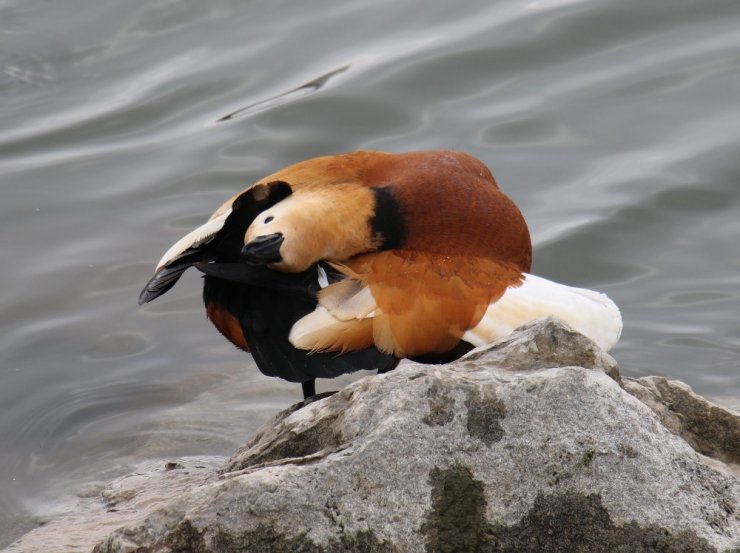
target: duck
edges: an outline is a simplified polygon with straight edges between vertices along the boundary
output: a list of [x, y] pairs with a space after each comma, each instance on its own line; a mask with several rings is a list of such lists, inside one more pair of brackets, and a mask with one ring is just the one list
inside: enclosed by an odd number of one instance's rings
[[304, 398], [315, 396], [315, 380], [366, 369], [384, 373], [394, 369], [401, 359], [434, 364], [449, 362], [508, 335], [517, 327], [542, 317], [557, 317], [607, 351], [618, 341], [622, 328], [621, 314], [615, 303], [603, 293], [564, 285], [531, 274], [532, 248], [528, 227], [520, 210], [500, 188], [485, 163], [468, 154], [448, 149], [399, 153], [360, 151], [314, 158], [288, 166], [261, 179], [228, 199], [205, 223], [182, 237], [165, 252], [139, 297], [140, 306], [166, 293], [190, 266], [204, 274], [203, 299], [208, 320], [228, 341], [252, 355], [261, 373], [302, 384]]

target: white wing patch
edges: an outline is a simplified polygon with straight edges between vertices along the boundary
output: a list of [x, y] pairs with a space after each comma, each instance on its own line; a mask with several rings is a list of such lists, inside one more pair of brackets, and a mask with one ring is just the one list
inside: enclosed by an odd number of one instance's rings
[[170, 263], [188, 249], [195, 248], [210, 241], [224, 225], [225, 221], [231, 212], [230, 208], [217, 217], [210, 220], [203, 225], [195, 229], [183, 237], [167, 250], [158, 263], [156, 269], [158, 271]]
[[586, 289], [569, 287], [532, 275], [525, 275], [525, 279], [521, 286], [509, 288], [501, 298], [490, 305], [479, 324], [466, 332], [462, 339], [477, 347], [490, 343], [509, 334], [516, 328], [528, 322], [549, 316], [554, 316], [564, 321], [575, 330], [588, 337], [606, 351], [615, 345], [621, 335], [622, 327], [621, 313], [615, 303], [604, 294]]

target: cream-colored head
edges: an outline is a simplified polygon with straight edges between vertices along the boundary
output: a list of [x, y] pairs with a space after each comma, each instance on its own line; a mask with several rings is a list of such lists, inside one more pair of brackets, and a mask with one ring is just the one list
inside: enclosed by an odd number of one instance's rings
[[268, 265], [274, 269], [287, 272], [297, 272], [305, 270], [318, 260], [342, 261], [360, 253], [374, 250], [370, 221], [374, 211], [374, 198], [369, 189], [355, 184], [338, 184], [322, 188], [299, 189], [291, 195], [258, 215], [245, 233], [244, 244], [248, 245], [258, 239], [278, 234], [282, 235], [283, 240], [280, 246], [281, 261]]

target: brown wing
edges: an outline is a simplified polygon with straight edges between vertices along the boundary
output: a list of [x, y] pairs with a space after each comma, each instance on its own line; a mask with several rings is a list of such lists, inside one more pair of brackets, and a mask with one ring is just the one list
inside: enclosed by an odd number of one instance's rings
[[449, 351], [458, 343], [465, 331], [479, 322], [490, 303], [502, 295], [508, 287], [520, 284], [523, 277], [518, 270], [489, 259], [439, 255], [403, 250], [396, 250], [360, 257], [347, 265], [367, 283], [377, 304], [378, 309], [373, 320], [373, 336], [376, 346], [384, 352], [393, 352], [398, 358]]
[[[445, 352], [453, 349], [467, 330], [478, 324], [491, 302], [497, 299], [511, 286], [518, 286], [522, 281], [522, 273], [514, 267], [487, 259], [440, 255], [402, 250], [393, 250], [354, 258], [340, 268], [349, 278], [370, 290], [376, 308], [370, 312], [366, 302], [357, 302], [357, 295], [347, 295], [347, 288], [332, 289], [333, 285], [323, 291], [322, 306], [296, 325], [291, 340], [298, 348], [328, 351], [344, 351], [372, 343], [381, 351], [403, 357]], [[350, 303], [361, 305], [354, 317], [347, 307]], [[347, 297], [347, 303], [342, 303], [341, 297]]]

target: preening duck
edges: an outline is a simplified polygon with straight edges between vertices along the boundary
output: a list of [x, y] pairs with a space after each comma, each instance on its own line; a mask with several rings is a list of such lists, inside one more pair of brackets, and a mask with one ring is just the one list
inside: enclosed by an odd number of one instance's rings
[[167, 292], [191, 265], [205, 274], [203, 296], [208, 317], [217, 329], [236, 346], [251, 353], [262, 373], [302, 383], [305, 398], [314, 394], [314, 378], [329, 378], [361, 369], [392, 370], [402, 357], [432, 363], [452, 361], [472, 349], [500, 338], [526, 322], [552, 315], [561, 319], [608, 350], [620, 337], [622, 325], [619, 309], [605, 294], [566, 286], [531, 275], [531, 243], [527, 225], [515, 204], [499, 189], [489, 169], [476, 158], [460, 152], [441, 150], [395, 154], [367, 151], [311, 159], [286, 168], [264, 178], [226, 201], [205, 223], [174, 244], [163, 256], [138, 300], [141, 305]]

